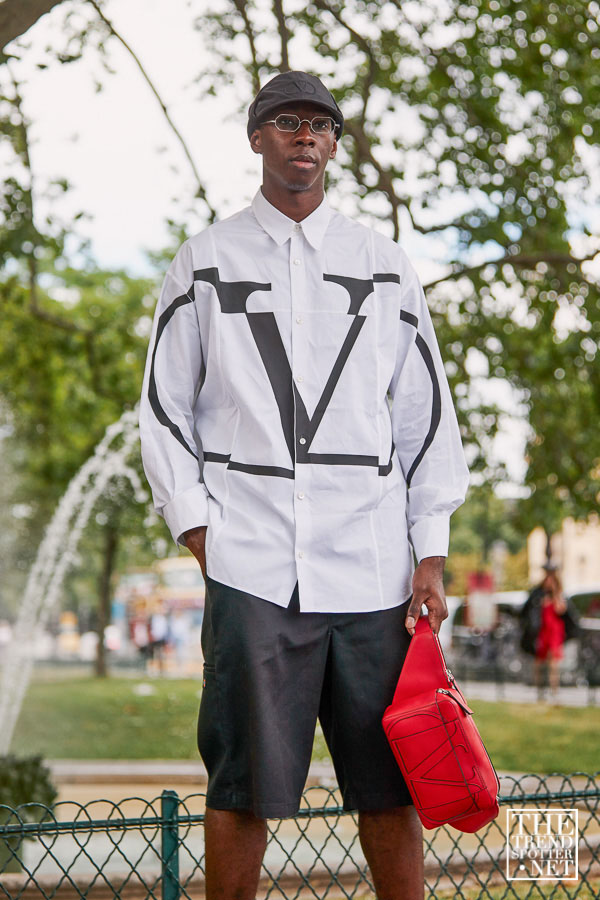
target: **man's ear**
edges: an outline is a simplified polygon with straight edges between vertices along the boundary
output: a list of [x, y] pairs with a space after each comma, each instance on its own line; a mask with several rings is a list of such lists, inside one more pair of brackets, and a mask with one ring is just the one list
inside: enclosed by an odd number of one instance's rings
[[333, 144], [329, 154], [329, 158], [334, 159], [336, 155], [337, 151], [337, 140], [334, 138]]
[[253, 132], [250, 137], [250, 144], [253, 152], [258, 154], [262, 154], [262, 137], [260, 129], [256, 128]]

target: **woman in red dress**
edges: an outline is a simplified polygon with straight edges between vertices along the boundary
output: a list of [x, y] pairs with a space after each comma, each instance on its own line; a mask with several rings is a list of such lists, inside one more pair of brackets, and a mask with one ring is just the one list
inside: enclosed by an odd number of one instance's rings
[[543, 664], [548, 664], [550, 690], [553, 699], [557, 698], [560, 678], [559, 663], [563, 656], [563, 647], [565, 640], [565, 623], [563, 617], [567, 607], [558, 575], [555, 571], [549, 571], [542, 582], [541, 613], [540, 628], [536, 637], [534, 667], [534, 677], [536, 686], [541, 690], [542, 682], [542, 668]]

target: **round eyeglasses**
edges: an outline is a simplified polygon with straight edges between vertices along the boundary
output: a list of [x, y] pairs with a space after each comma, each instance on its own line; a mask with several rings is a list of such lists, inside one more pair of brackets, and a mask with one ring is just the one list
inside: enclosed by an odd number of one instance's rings
[[261, 124], [274, 124], [279, 131], [293, 133], [299, 130], [303, 122], [308, 122], [310, 128], [313, 133], [322, 135], [329, 134], [339, 127], [330, 116], [319, 116], [315, 117], [311, 120], [305, 119], [300, 119], [297, 115], [291, 114], [279, 114], [275, 119], [267, 121]]

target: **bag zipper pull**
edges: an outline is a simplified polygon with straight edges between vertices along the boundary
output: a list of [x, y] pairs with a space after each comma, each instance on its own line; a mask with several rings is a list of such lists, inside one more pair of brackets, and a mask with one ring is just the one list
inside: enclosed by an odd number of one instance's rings
[[455, 679], [450, 669], [446, 667], [445, 672], [450, 683], [455, 682]]

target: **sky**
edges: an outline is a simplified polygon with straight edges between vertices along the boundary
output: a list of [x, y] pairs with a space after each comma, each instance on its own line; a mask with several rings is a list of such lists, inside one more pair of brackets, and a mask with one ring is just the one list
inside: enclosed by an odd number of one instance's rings
[[[35, 177], [36, 215], [40, 223], [46, 214], [67, 220], [81, 210], [94, 213], [78, 222], [77, 232], [91, 242], [92, 255], [102, 267], [123, 267], [132, 275], [152, 272], [145, 250], [159, 250], [170, 243], [166, 219], [181, 221], [183, 209], [196, 208], [184, 217], [190, 234], [204, 226], [203, 202], [193, 199], [195, 183], [188, 163], [175, 136], [167, 127], [159, 105], [128, 52], [114, 38], [107, 42], [107, 57], [116, 74], [105, 72], [95, 47], [86, 48], [80, 61], [62, 65], [55, 58], [56, 50], [66, 49], [62, 23], [70, 10], [79, 22], [95, 18], [92, 6], [68, 0], [40, 19], [27, 35], [6, 48], [21, 58], [10, 65], [21, 86], [25, 111], [30, 121], [31, 158]], [[199, 89], [194, 80], [202, 66], [202, 54], [206, 52], [201, 35], [193, 29], [191, 13], [185, 0], [107, 0], [103, 8], [119, 33], [130, 44], [158, 90], [190, 150], [212, 203], [222, 218], [248, 204], [260, 183], [260, 158], [251, 152], [245, 131], [246, 115], [234, 88], [219, 90], [219, 97], [199, 99]], [[523, 447], [527, 429], [517, 415], [516, 401], [507, 384], [492, 384], [482, 377], [480, 387], [486, 398], [502, 404], [508, 413], [493, 453], [508, 464], [513, 483], [504, 486], [504, 493], [515, 494], [524, 471]], [[428, 281], [442, 274], [444, 245], [407, 234], [402, 242], [420, 275]], [[56, 178], [67, 178], [73, 190], [44, 198], [45, 187]], [[329, 194], [330, 203], [346, 213], [348, 198]], [[366, 221], [385, 231], [385, 224]]]
[[[159, 249], [168, 243], [167, 216], [175, 216], [178, 206], [172, 198], [187, 206], [192, 202], [195, 185], [189, 165], [173, 133], [168, 129], [158, 103], [129, 54], [114, 38], [107, 44], [109, 60], [117, 75], [105, 72], [96, 49], [88, 47], [79, 61], [61, 65], [45, 47], [65, 48], [61, 27], [67, 9], [86, 9], [82, 3], [63, 3], [40, 19], [21, 41], [32, 45], [23, 52], [15, 41], [7, 49], [23, 55], [13, 71], [23, 83], [24, 108], [30, 120], [32, 166], [40, 189], [51, 178], [67, 178], [74, 189], [54, 203], [54, 212], [68, 217], [81, 209], [93, 212], [93, 219], [80, 222], [78, 232], [92, 240], [93, 255], [102, 266], [124, 266], [134, 275], [150, 271], [143, 248]], [[165, 0], [114, 0], [105, 4], [106, 13], [135, 52], [158, 89], [189, 148], [214, 206], [224, 215], [248, 203], [260, 181], [260, 166], [246, 139], [243, 118], [235, 115], [235, 97], [204, 100], [200, 109], [192, 81], [198, 70], [201, 45], [185, 3]], [[50, 201], [39, 199], [37, 211], [40, 217], [50, 208]], [[102, 91], [96, 92], [96, 81], [102, 81]], [[204, 211], [201, 201], [196, 201], [201, 215]], [[95, 15], [90, 6], [85, 18]], [[47, 69], [36, 68], [39, 63], [47, 64]]]

